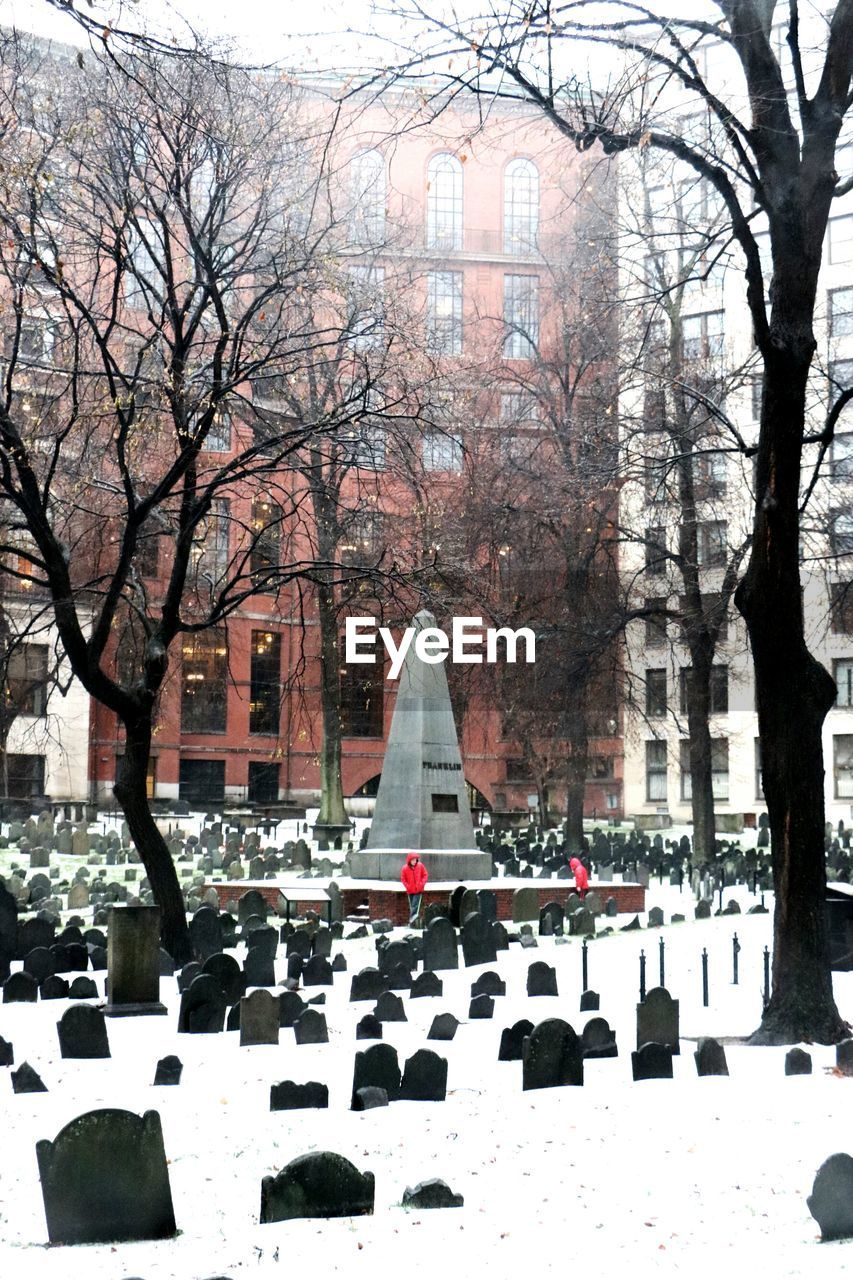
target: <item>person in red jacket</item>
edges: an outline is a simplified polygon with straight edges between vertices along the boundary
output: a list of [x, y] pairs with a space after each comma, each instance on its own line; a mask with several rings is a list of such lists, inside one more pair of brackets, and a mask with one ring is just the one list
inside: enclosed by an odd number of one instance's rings
[[570, 867], [574, 875], [576, 888], [582, 902], [589, 888], [589, 882], [587, 870], [579, 858], [575, 857], [570, 860]]
[[419, 858], [418, 853], [412, 852], [407, 857], [406, 862], [402, 869], [400, 878], [409, 898], [410, 919], [409, 921], [410, 927], [415, 925], [418, 919], [423, 891], [428, 879], [428, 874], [426, 868]]

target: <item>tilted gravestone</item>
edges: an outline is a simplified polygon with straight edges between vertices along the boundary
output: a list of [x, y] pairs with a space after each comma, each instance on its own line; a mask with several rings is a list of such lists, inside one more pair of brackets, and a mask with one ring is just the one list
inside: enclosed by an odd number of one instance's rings
[[811, 1194], [807, 1199], [807, 1206], [820, 1227], [822, 1240], [844, 1239], [853, 1236], [853, 1158], [847, 1153], [835, 1153], [822, 1163], [816, 1174]]
[[719, 1042], [712, 1038], [701, 1038], [698, 1042], [694, 1057], [698, 1076], [729, 1076], [724, 1047]]
[[573, 1029], [569, 1024], [558, 1018], [548, 1019], [537, 1025], [523, 1042], [522, 1057], [523, 1071], [522, 1088], [525, 1090], [583, 1084], [583, 1060], [580, 1041]]
[[106, 1058], [111, 1057], [104, 1015], [99, 1009], [88, 1005], [77, 1005], [67, 1009], [57, 1024], [61, 1055], [63, 1058], [78, 1059]]
[[292, 1027], [297, 1018], [304, 1012], [307, 1006], [300, 996], [294, 991], [285, 991], [278, 997], [279, 1015], [279, 1027]]
[[634, 1081], [653, 1079], [673, 1079], [672, 1050], [668, 1044], [649, 1042], [641, 1045], [639, 1049], [632, 1052], [632, 1072]]
[[407, 1187], [403, 1195], [401, 1203], [404, 1208], [413, 1208], [419, 1210], [442, 1208], [463, 1207], [464, 1199], [462, 1195], [453, 1193], [447, 1183], [441, 1179], [435, 1178], [420, 1182], [414, 1187]]
[[222, 1032], [225, 1018], [226, 1002], [222, 989], [216, 979], [208, 974], [199, 974], [182, 994], [178, 1023], [178, 1033], [209, 1034]]
[[10, 1076], [14, 1094], [20, 1094], [48, 1091], [37, 1072], [25, 1061], [17, 1070], [13, 1070]]
[[295, 1158], [279, 1174], [262, 1179], [260, 1223], [264, 1224], [298, 1218], [318, 1218], [346, 1217], [374, 1213], [374, 1175], [368, 1171], [362, 1174], [345, 1158], [333, 1152], [314, 1152]]
[[648, 1042], [669, 1045], [674, 1055], [680, 1053], [679, 1040], [679, 1001], [673, 999], [665, 987], [655, 987], [647, 993], [645, 1001], [636, 1005], [637, 1029], [637, 1049]]
[[524, 1040], [533, 1032], [533, 1023], [526, 1019], [522, 1019], [509, 1028], [505, 1028], [502, 1032], [498, 1057], [498, 1061], [522, 1061]]
[[175, 1055], [168, 1055], [157, 1062], [153, 1084], [157, 1086], [176, 1086], [180, 1084], [183, 1067], [181, 1060]]
[[13, 1045], [2, 1037], [0, 1037], [0, 1066], [12, 1066], [14, 1063], [14, 1056]]
[[35, 1144], [50, 1242], [54, 1244], [98, 1243], [161, 1239], [173, 1236], [176, 1230], [160, 1117], [156, 1111], [148, 1111], [141, 1117], [125, 1110], [105, 1109], [88, 1112], [67, 1124], [52, 1142], [44, 1140]]
[[245, 993], [245, 977], [239, 964], [233, 956], [221, 952], [209, 957], [204, 963], [201, 972], [214, 978], [219, 984], [227, 1003], [232, 1005], [241, 999]]
[[469, 1019], [491, 1019], [494, 1014], [494, 999], [486, 993], [481, 993], [470, 1000], [468, 1015]]
[[424, 1101], [444, 1101], [446, 1096], [448, 1061], [429, 1049], [420, 1049], [406, 1061], [401, 1081], [399, 1096], [400, 1100]]
[[401, 1076], [396, 1049], [391, 1044], [378, 1044], [355, 1054], [352, 1097], [363, 1087], [377, 1087], [386, 1091], [389, 1101], [396, 1101], [399, 1096]]
[[305, 987], [314, 986], [333, 986], [334, 976], [331, 963], [326, 956], [318, 954], [310, 957], [304, 964], [302, 970], [302, 982]]
[[447, 1012], [435, 1016], [427, 1036], [428, 1040], [450, 1041], [454, 1038], [459, 1022], [452, 1013]]
[[272, 1085], [270, 1089], [270, 1111], [305, 1109], [328, 1109], [328, 1085], [314, 1081], [298, 1084], [289, 1079]]
[[279, 1044], [279, 1008], [278, 999], [265, 989], [257, 989], [248, 996], [242, 997], [240, 1003], [240, 1046]]

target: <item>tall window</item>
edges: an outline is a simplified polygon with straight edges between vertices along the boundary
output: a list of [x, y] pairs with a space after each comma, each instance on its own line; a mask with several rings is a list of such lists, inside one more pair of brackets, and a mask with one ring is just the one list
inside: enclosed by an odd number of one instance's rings
[[212, 503], [210, 514], [200, 525], [194, 544], [193, 556], [196, 562], [196, 577], [200, 587], [204, 582], [211, 586], [221, 581], [227, 575], [230, 559], [229, 552], [230, 504], [228, 499], [215, 498]]
[[339, 549], [342, 565], [353, 567], [372, 563], [378, 558], [382, 550], [384, 539], [384, 522], [383, 513], [371, 507], [362, 506], [351, 513], [346, 523]]
[[225, 452], [231, 449], [231, 414], [225, 407], [220, 407], [216, 412], [203, 446], [206, 451], [213, 452]]
[[[717, 592], [702, 592], [701, 597], [701, 618], [695, 618], [695, 625], [700, 626], [704, 624], [710, 627], [718, 626], [717, 638], [720, 642], [728, 639], [728, 617], [721, 594]], [[685, 643], [689, 641], [689, 634], [692, 623], [688, 618], [688, 600], [686, 596], [679, 596], [679, 608], [683, 616], [681, 620], [682, 638]]]
[[830, 513], [830, 546], [832, 554], [836, 556], [845, 556], [853, 554], [853, 511], [845, 509]]
[[462, 323], [463, 273], [454, 271], [432, 271], [427, 273], [427, 340], [429, 349], [433, 354], [458, 355], [462, 350]]
[[831, 265], [850, 261], [853, 256], [853, 214], [844, 214], [828, 219], [828, 258]]
[[19, 714], [40, 717], [46, 715], [48, 663], [48, 646], [39, 644], [21, 644], [14, 648], [8, 656], [6, 671], [6, 703]]
[[853, 707], [853, 659], [844, 659], [834, 662], [834, 676], [838, 689], [836, 701], [836, 707]]
[[647, 801], [652, 802], [667, 802], [667, 745], [665, 740], [650, 740], [645, 743], [646, 751], [646, 773]]
[[536, 249], [537, 244], [539, 213], [539, 173], [533, 161], [523, 158], [513, 159], [506, 167], [504, 177], [504, 250], [506, 254], [521, 255]]
[[725, 451], [704, 451], [695, 454], [693, 460], [693, 473], [697, 499], [712, 499], [724, 496], [727, 488], [727, 457]]
[[247, 798], [250, 802], [262, 804], [276, 803], [279, 798], [279, 782], [280, 768], [278, 764], [266, 761], [250, 761], [248, 767], [247, 790]]
[[224, 629], [214, 629], [206, 632], [185, 636], [182, 647], [182, 684], [181, 729], [182, 733], [225, 733], [227, 721], [227, 678], [228, 670], [227, 637]]
[[504, 321], [506, 328], [503, 353], [506, 358], [527, 358], [533, 355], [539, 339], [539, 276], [505, 274], [504, 279]]
[[831, 458], [830, 475], [833, 480], [846, 480], [853, 479], [853, 431], [834, 435], [831, 447]]
[[833, 634], [853, 634], [853, 582], [846, 581], [830, 583], [830, 626]]
[[690, 361], [717, 360], [722, 357], [724, 349], [724, 311], [718, 310], [684, 317], [682, 322], [683, 350], [684, 359]]
[[645, 532], [645, 571], [650, 574], [659, 574], [663, 572], [666, 564], [666, 530], [664, 526], [649, 526]]
[[268, 498], [258, 498], [253, 501], [251, 515], [253, 542], [250, 559], [251, 572], [253, 576], [264, 577], [271, 571], [279, 567], [281, 545], [281, 508]]
[[666, 715], [667, 709], [667, 675], [665, 667], [657, 669], [647, 669], [645, 674], [646, 682], [646, 715], [650, 717], [661, 717]]
[[154, 296], [160, 292], [162, 281], [154, 255], [159, 243], [155, 226], [149, 220], [139, 219], [137, 227], [128, 227], [126, 237], [125, 277], [124, 281], [125, 301], [129, 307], [144, 308], [149, 302], [154, 303]]
[[252, 630], [251, 637], [249, 733], [276, 735], [279, 729], [281, 650], [281, 637], [279, 633]]
[[351, 335], [350, 342], [355, 351], [364, 351], [376, 348], [383, 340], [384, 300], [384, 287], [385, 269], [380, 266], [355, 265], [350, 268], [351, 294], [350, 304], [351, 312], [349, 327]]
[[[711, 739], [711, 750], [712, 792], [715, 800], [727, 801], [729, 793], [729, 744], [727, 739]], [[690, 769], [690, 740], [681, 740], [680, 748], [681, 800], [688, 801], [692, 799], [692, 779]]]
[[461, 162], [454, 156], [445, 152], [435, 156], [430, 160], [427, 172], [427, 247], [442, 250], [461, 250], [463, 246], [463, 174]]
[[703, 568], [721, 567], [725, 565], [727, 556], [727, 521], [708, 521], [697, 524], [697, 553], [698, 565]]
[[8, 797], [18, 799], [30, 799], [44, 795], [45, 781], [45, 757], [40, 755], [20, 754], [10, 754], [6, 757], [8, 792]]
[[853, 734], [833, 735], [833, 758], [835, 799], [853, 799]]
[[839, 337], [853, 334], [853, 287], [847, 286], [828, 291], [829, 332], [831, 337]]
[[350, 168], [351, 190], [351, 207], [349, 223], [349, 236], [351, 244], [374, 246], [381, 243], [385, 236], [386, 202], [386, 166], [384, 157], [378, 149], [369, 149], [356, 154], [352, 159]]
[[381, 663], [370, 667], [361, 665], [341, 668], [341, 729], [343, 736], [381, 738], [383, 734], [384, 698], [384, 670]]
[[191, 805], [203, 808], [221, 804], [224, 799], [225, 777], [225, 760], [193, 760], [181, 759], [179, 765], [179, 798]]
[[[645, 642], [647, 648], [655, 648], [664, 646], [666, 642], [667, 630], [667, 621], [665, 616], [652, 616], [647, 617], [645, 621]], [[645, 598], [644, 605], [645, 609], [664, 611], [668, 605], [666, 597]]]
[[[709, 684], [709, 695], [710, 701], [709, 710], [712, 714], [729, 712], [729, 694], [728, 690], [729, 670], [728, 665], [712, 665]], [[680, 669], [680, 712], [685, 716], [688, 712], [688, 704], [693, 676], [693, 667], [687, 666]]]
[[458, 472], [462, 470], [463, 449], [461, 436], [435, 431], [425, 432], [423, 439], [423, 466], [426, 471], [443, 471]]

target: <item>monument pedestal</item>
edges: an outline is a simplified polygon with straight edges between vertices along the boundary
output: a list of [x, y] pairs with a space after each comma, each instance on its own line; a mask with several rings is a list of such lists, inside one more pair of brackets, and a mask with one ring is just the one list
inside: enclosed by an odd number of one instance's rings
[[[417, 849], [418, 855], [426, 868], [430, 882], [465, 882], [475, 880], [489, 880], [492, 875], [492, 861], [490, 853], [478, 850], [428, 849]], [[352, 852], [349, 856], [350, 870], [351, 879], [399, 881], [401, 871], [408, 855], [415, 850], [408, 848], [369, 848]]]

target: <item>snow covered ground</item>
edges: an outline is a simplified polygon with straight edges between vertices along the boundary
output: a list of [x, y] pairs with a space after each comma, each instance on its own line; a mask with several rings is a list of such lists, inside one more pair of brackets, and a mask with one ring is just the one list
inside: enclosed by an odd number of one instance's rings
[[[496, 1061], [501, 1030], [518, 1019], [562, 1016], [579, 1031], [591, 1014], [579, 1014], [581, 942], [540, 939], [538, 950], [499, 952], [497, 964], [442, 973], [443, 997], [405, 1001], [409, 1022], [384, 1026], [401, 1062], [426, 1044], [450, 1060], [445, 1103], [398, 1103], [362, 1114], [349, 1111], [354, 1054], [356, 1022], [373, 1004], [348, 1002], [351, 975], [375, 960], [374, 937], [337, 945], [349, 966], [326, 991], [330, 1044], [297, 1047], [291, 1030], [282, 1028], [279, 1046], [239, 1048], [239, 1035], [178, 1036], [176, 980], [160, 981], [168, 1017], [107, 1020], [113, 1058], [107, 1061], [62, 1061], [55, 1026], [68, 1001], [0, 1006], [0, 1034], [14, 1043], [16, 1066], [26, 1059], [41, 1073], [49, 1093], [14, 1096], [7, 1079], [0, 1149], [0, 1277], [60, 1280], [199, 1280], [216, 1276], [286, 1277], [299, 1270], [353, 1277], [398, 1274], [412, 1280], [443, 1274], [637, 1276], [745, 1276], [759, 1263], [770, 1277], [834, 1277], [853, 1267], [853, 1243], [822, 1244], [805, 1202], [817, 1168], [831, 1152], [853, 1150], [853, 1080], [833, 1076], [834, 1049], [812, 1047], [813, 1077], [784, 1077], [784, 1049], [727, 1045], [730, 1078], [697, 1078], [690, 1037], [747, 1035], [760, 1017], [763, 948], [770, 940], [770, 915], [726, 917], [597, 939], [589, 944], [589, 980], [618, 1039], [619, 1057], [585, 1063], [585, 1086], [522, 1093], [521, 1064]], [[169, 1242], [48, 1248], [34, 1146], [86, 1110], [104, 1106], [160, 1111], [179, 1235]], [[261, 1179], [305, 1151], [333, 1149], [376, 1175], [376, 1205], [373, 1217], [258, 1225]], [[631, 1082], [640, 947], [646, 949], [648, 989], [658, 984], [658, 937], [666, 942], [667, 987], [681, 1002], [682, 1049], [672, 1081]], [[329, 1087], [329, 1111], [269, 1112], [269, 1086], [283, 1079], [324, 1081]], [[399, 1207], [405, 1186], [437, 1175], [466, 1198], [463, 1209], [417, 1212]], [[497, 968], [507, 980], [507, 997], [495, 999], [495, 1020], [466, 1023], [471, 984], [485, 968]], [[527, 999], [526, 967], [538, 958], [556, 966], [560, 996]], [[690, 895], [652, 881], [646, 904], [693, 915]], [[452, 1044], [425, 1041], [433, 1015], [447, 1009], [463, 1020]], [[152, 1087], [156, 1060], [176, 1052], [185, 1065], [180, 1087]], [[837, 974], [834, 985], [842, 1013], [853, 1018], [853, 975]], [[736, 930], [741, 943], [739, 987], [732, 986], [731, 939]], [[709, 954], [710, 1007], [702, 1008], [701, 953]], [[742, 888], [724, 892], [747, 906], [756, 900]]]

